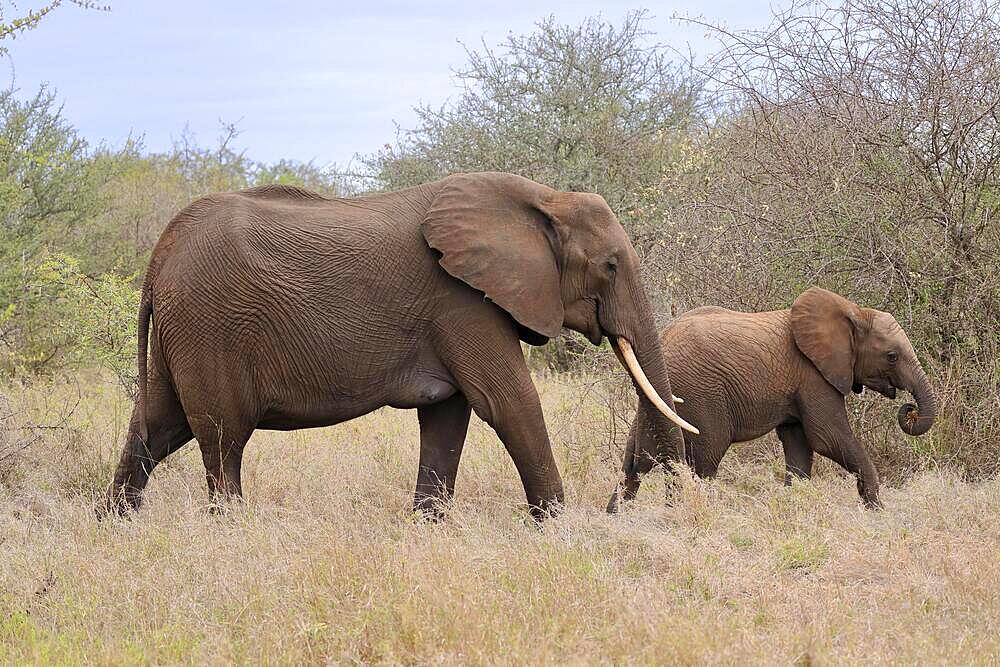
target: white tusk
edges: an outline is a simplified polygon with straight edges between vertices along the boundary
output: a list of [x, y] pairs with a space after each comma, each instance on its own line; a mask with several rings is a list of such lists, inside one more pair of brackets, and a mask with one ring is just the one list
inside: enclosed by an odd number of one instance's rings
[[672, 399], [675, 404], [683, 404], [684, 400], [676, 396], [672, 395]]
[[680, 427], [694, 434], [700, 434], [699, 430], [675, 413], [661, 398], [651, 384], [642, 369], [628, 341], [621, 337], [615, 337], [615, 341], [630, 373], [645, 395], [666, 417]]

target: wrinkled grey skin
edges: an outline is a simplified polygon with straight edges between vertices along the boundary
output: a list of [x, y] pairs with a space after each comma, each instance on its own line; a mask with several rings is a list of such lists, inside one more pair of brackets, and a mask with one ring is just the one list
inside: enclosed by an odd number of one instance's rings
[[[867, 453], [850, 428], [845, 402], [846, 394], [867, 387], [893, 399], [898, 388], [910, 392], [918, 404], [903, 404], [898, 415], [899, 427], [914, 437], [926, 433], [936, 420], [936, 397], [905, 333], [889, 313], [861, 307], [827, 290], [812, 288], [798, 297], [790, 310], [747, 314], [714, 307], [701, 307], [681, 315], [661, 332], [661, 343], [675, 393], [685, 401], [678, 406], [680, 415], [698, 426], [701, 434], [684, 433], [687, 460], [698, 476], [713, 477], [731, 443], [752, 440], [775, 429], [784, 448], [787, 484], [794, 477], [809, 478], [815, 452], [830, 458], [856, 477], [859, 494], [868, 507], [880, 507], [878, 475]], [[655, 433], [648, 428], [649, 408], [640, 406], [629, 436], [627, 460], [633, 450], [645, 451]], [[632, 498], [640, 485], [636, 477], [613, 494], [607, 510], [616, 511], [620, 501]]]
[[[417, 409], [420, 426], [420, 458], [414, 505], [433, 512], [452, 495], [471, 410], [494, 428], [516, 465], [532, 512], [541, 517], [563, 501], [563, 486], [552, 454], [538, 397], [521, 352], [520, 340], [539, 345], [568, 326], [598, 345], [604, 336], [627, 338], [656, 390], [669, 402], [671, 393], [649, 302], [638, 277], [638, 258], [622, 227], [601, 196], [561, 192], [509, 173], [458, 174], [416, 188], [356, 199], [329, 199], [294, 188], [272, 186], [206, 197], [188, 206], [169, 224], [153, 252], [142, 293], [139, 339], [140, 392], [122, 456], [102, 512], [136, 510], [150, 474], [160, 461], [194, 437], [199, 441], [212, 501], [241, 495], [241, 462], [245, 443], [255, 428], [289, 430], [338, 424], [384, 406]], [[681, 451], [680, 433], [658, 414], [651, 416], [650, 459], [660, 450]]]

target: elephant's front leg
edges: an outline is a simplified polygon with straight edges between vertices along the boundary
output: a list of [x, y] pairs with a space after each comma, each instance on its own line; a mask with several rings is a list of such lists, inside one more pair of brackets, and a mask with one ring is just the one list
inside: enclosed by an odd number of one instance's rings
[[439, 518], [443, 507], [453, 496], [456, 477], [470, 418], [471, 408], [464, 395], [458, 393], [441, 402], [418, 408], [420, 430], [420, 457], [414, 501], [414, 510], [425, 513], [434, 518]]
[[524, 360], [516, 332], [507, 319], [497, 316], [486, 321], [461, 322], [460, 317], [454, 317], [452, 322], [466, 325], [458, 329], [453, 326], [440, 337], [438, 347], [442, 360], [479, 417], [493, 428], [509, 453], [519, 474], [532, 515], [538, 518], [553, 514], [564, 499], [562, 481], [552, 453], [539, 398]]
[[858, 492], [868, 509], [878, 509], [883, 506], [879, 498], [879, 481], [877, 472], [865, 448], [855, 437], [849, 423], [842, 397], [838, 394], [836, 398], [840, 402], [832, 401], [828, 404], [811, 404], [803, 407], [803, 428], [809, 444], [814, 451], [834, 461], [856, 477]]
[[520, 476], [532, 515], [537, 519], [553, 515], [564, 501], [563, 484], [553, 456], [542, 413], [539, 398], [530, 378], [526, 376], [526, 384], [514, 396], [501, 398], [479, 415], [493, 427], [510, 455]]

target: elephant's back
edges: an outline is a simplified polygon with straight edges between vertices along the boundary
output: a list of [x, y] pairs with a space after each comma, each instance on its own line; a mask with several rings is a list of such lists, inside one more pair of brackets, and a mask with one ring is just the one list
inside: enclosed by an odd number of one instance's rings
[[713, 346], [719, 346], [735, 339], [750, 336], [755, 340], [771, 340], [784, 337], [789, 327], [790, 310], [786, 310], [752, 313], [731, 310], [716, 306], [702, 306], [683, 313], [675, 318], [661, 331], [660, 338], [662, 344], [691, 339], [705, 342]]
[[251, 262], [294, 264], [301, 261], [316, 263], [318, 253], [325, 257], [354, 253], [359, 256], [392, 241], [392, 237], [414, 232], [418, 229], [420, 211], [430, 205], [434, 192], [432, 188], [424, 187], [354, 199], [330, 198], [302, 188], [280, 185], [267, 185], [234, 192], [207, 195], [193, 202], [177, 213], [166, 227], [154, 249], [147, 274], [155, 278], [164, 266], [171, 263], [184, 265], [202, 258], [219, 259], [219, 250], [228, 253], [225, 257]]
[[790, 310], [748, 313], [711, 306], [692, 309], [676, 318], [662, 330], [660, 339], [665, 355], [671, 358], [690, 358], [712, 360], [716, 368], [738, 360], [767, 365], [787, 363], [786, 348], [794, 344], [790, 331]]
[[433, 195], [426, 188], [358, 199], [327, 198], [307, 190], [286, 186], [265, 186], [247, 190], [206, 196], [187, 206], [171, 220], [154, 249], [147, 272], [147, 283], [155, 294], [161, 292], [161, 305], [166, 292], [201, 291], [207, 285], [227, 285], [268, 295], [275, 289], [328, 289], [332, 277], [338, 285], [364, 288], [367, 278], [382, 274], [412, 259], [413, 254], [422, 252], [434, 261], [419, 232], [420, 206], [428, 204]]
[[[419, 294], [432, 288], [429, 282], [443, 275], [419, 233], [418, 199], [400, 204], [390, 197], [349, 200], [327, 199], [304, 191], [269, 188], [202, 198], [177, 215], [160, 239], [147, 275], [153, 303], [155, 333], [174, 366], [212, 359], [248, 366], [276, 377], [307, 378], [318, 374], [314, 358], [335, 359], [356, 344], [356, 333], [376, 320], [391, 334], [406, 335], [420, 312], [393, 312], [391, 305], [412, 303]], [[401, 274], [409, 278], [400, 286]]]
[[[661, 344], [674, 392], [692, 403], [691, 408], [700, 408], [706, 412], [721, 411], [730, 413], [733, 417], [756, 406], [770, 405], [776, 412], [784, 409], [789, 399], [796, 365], [793, 358], [796, 353], [790, 331], [788, 310], [759, 313], [745, 313], [717, 307], [702, 307], [682, 314], [661, 332]], [[765, 387], [763, 378], [773, 382]]]

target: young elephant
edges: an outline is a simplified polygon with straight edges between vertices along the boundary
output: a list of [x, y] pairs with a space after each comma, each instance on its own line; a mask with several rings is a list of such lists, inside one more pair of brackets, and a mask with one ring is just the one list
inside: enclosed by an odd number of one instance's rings
[[[904, 404], [897, 415], [900, 428], [909, 435], [922, 435], [934, 424], [937, 400], [906, 335], [891, 314], [861, 307], [830, 291], [813, 287], [799, 296], [790, 310], [759, 313], [736, 312], [716, 307], [700, 307], [678, 317], [661, 333], [660, 340], [674, 391], [685, 400], [677, 409], [684, 419], [699, 425], [700, 435], [685, 434], [687, 461], [701, 477], [713, 477], [731, 443], [752, 440], [775, 429], [784, 448], [787, 484], [794, 477], [809, 478], [815, 452], [834, 460], [857, 478], [858, 491], [868, 508], [880, 507], [877, 473], [865, 449], [852, 433], [845, 407], [845, 395], [867, 387], [893, 399], [897, 388], [911, 392], [918, 404]], [[649, 410], [641, 405], [628, 440], [624, 468], [627, 474], [622, 496], [628, 501], [640, 486], [638, 476], [627, 472], [635, 467], [634, 457], [647, 449]], [[618, 504], [618, 491], [612, 497], [608, 509], [613, 512]]]

